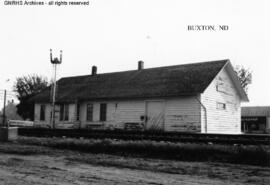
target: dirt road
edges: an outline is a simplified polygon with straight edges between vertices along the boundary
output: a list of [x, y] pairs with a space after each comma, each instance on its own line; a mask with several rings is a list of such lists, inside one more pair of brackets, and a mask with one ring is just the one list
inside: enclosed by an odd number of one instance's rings
[[68, 161], [61, 157], [55, 157], [43, 155], [33, 156], [25, 156], [5, 154], [0, 154], [0, 183], [5, 185], [10, 184], [22, 184], [27, 185], [25, 184], [60, 185], [65, 185], [74, 184], [78, 185], [95, 184], [132, 184], [136, 185], [143, 184], [200, 184], [227, 184], [226, 182], [195, 176], [161, 173], [157, 173], [140, 170], [134, 170], [123, 168], [97, 166]]
[[172, 184], [183, 185], [207, 184], [216, 185], [231, 184], [229, 185], [240, 184], [270, 184], [270, 167], [265, 167], [227, 164], [223, 163], [191, 162], [186, 162], [166, 160], [136, 158], [99, 154], [91, 154], [65, 150], [59, 150], [46, 147], [26, 146], [20, 144], [0, 143], [0, 185], [30, 185], [34, 184], [41, 185], [77, 185], [100, 184], [105, 185], [109, 184], [132, 185], [140, 185], [144, 184], [155, 185], [168, 185]]

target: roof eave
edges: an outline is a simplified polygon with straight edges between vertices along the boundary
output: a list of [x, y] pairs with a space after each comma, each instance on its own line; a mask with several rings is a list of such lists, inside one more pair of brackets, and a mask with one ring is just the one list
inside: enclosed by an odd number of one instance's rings
[[219, 71], [216, 75], [211, 81], [208, 85], [209, 86], [204, 87], [206, 88], [200, 93], [204, 93], [206, 89], [211, 85], [209, 84], [213, 84], [212, 83], [220, 73], [226, 66], [229, 61], [229, 59], [225, 59], [226, 61], [226, 63], [224, 65]]
[[229, 59], [228, 61], [225, 65], [224, 68], [227, 67], [227, 70], [230, 75], [235, 86], [240, 96], [241, 101], [244, 102], [249, 102], [249, 100], [247, 95], [243, 88], [235, 71], [234, 70], [234, 69]]
[[228, 69], [229, 74], [231, 77], [234, 84], [239, 95], [242, 102], [249, 102], [249, 101], [248, 97], [246, 93], [242, 87], [237, 75], [236, 74], [232, 65], [229, 59], [226, 59], [227, 62], [224, 65], [213, 79], [209, 85], [205, 88], [203, 92], [208, 88], [208, 87], [220, 73], [222, 71], [226, 68]]

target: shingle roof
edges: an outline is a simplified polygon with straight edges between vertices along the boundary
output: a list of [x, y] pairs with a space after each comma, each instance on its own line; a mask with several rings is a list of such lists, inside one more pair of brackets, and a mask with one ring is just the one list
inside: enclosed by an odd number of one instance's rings
[[[58, 82], [58, 89], [56, 101], [61, 102], [66, 102], [78, 100], [91, 100], [102, 99], [107, 100], [111, 99], [134, 98], [165, 97], [172, 97], [202, 93], [208, 86], [223, 67], [224, 67], [228, 60], [220, 60], [216, 61], [179, 65], [138, 70], [119, 72], [99, 74], [92, 76], [92, 75], [69, 77], [61, 78]], [[39, 102], [49, 102], [50, 96], [50, 88], [44, 89], [44, 91], [32, 98], [32, 101]]]

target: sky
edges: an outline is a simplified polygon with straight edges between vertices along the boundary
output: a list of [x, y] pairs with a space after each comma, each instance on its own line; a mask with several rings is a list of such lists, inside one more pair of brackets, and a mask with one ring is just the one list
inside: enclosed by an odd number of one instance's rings
[[[3, 89], [7, 89], [11, 95], [12, 88], [17, 77], [34, 74], [42, 75], [51, 80], [53, 73], [53, 69], [49, 59], [49, 48], [53, 49], [53, 57], [59, 57], [59, 51], [63, 49], [63, 61], [57, 72], [57, 79], [68, 76], [85, 75], [90, 74], [92, 65], [96, 65], [98, 73], [114, 72], [137, 69], [137, 62], [143, 59], [145, 68], [173, 65], [224, 59], [229, 59], [233, 65], [241, 65], [252, 71], [253, 79], [248, 91], [249, 103], [244, 103], [243, 106], [270, 106], [270, 86], [268, 82], [270, 78], [270, 21], [269, 0], [203, 0], [113, 0], [90, 0], [88, 5], [83, 6], [31, 5], [4, 5], [5, 0], [0, 2], [0, 20], [1, 24], [0, 35], [0, 108], [3, 100]], [[226, 31], [219, 30], [215, 31], [191, 31], [187, 29], [188, 25], [226, 25], [230, 28]]]

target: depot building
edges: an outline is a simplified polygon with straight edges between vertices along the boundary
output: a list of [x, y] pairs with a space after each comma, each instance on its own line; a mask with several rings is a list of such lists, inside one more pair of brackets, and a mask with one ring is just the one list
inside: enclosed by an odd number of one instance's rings
[[242, 107], [241, 110], [241, 128], [242, 132], [247, 133], [259, 133], [257, 134], [269, 133], [270, 135], [270, 106], [255, 106], [253, 107]]

